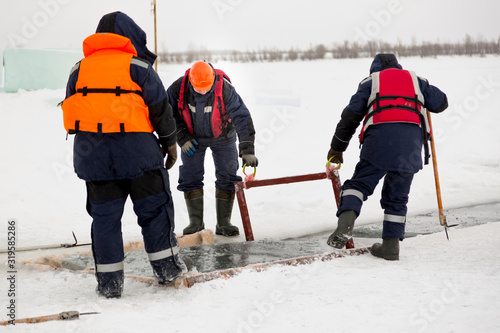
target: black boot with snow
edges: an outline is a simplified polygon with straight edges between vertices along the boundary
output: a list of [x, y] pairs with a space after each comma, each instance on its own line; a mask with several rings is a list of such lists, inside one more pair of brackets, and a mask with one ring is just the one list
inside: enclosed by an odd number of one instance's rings
[[234, 201], [235, 193], [234, 191], [228, 191], [216, 189], [216, 213], [217, 217], [216, 232], [217, 235], [228, 236], [235, 236], [239, 235], [239, 230], [237, 226], [232, 225], [230, 221], [231, 219], [232, 209]]
[[188, 271], [187, 267], [185, 263], [177, 253], [173, 256], [154, 261], [150, 261], [155, 277], [160, 285], [168, 284], [173, 281], [178, 277], [184, 274]]
[[123, 269], [118, 271], [110, 272], [97, 272], [95, 274], [98, 284], [96, 291], [99, 296], [103, 296], [107, 298], [120, 298], [123, 290], [124, 280], [124, 273]]
[[381, 258], [388, 260], [399, 260], [399, 238], [392, 238], [390, 239], [383, 239], [383, 243], [377, 243], [373, 244], [370, 251], [372, 255]]
[[203, 188], [192, 190], [184, 193], [186, 204], [190, 222], [188, 226], [183, 229], [183, 235], [193, 234], [202, 230], [205, 228], [203, 220], [203, 211], [204, 205], [203, 194]]
[[354, 210], [348, 210], [342, 212], [339, 216], [337, 229], [330, 235], [327, 241], [328, 245], [338, 249], [342, 249], [345, 245], [352, 237], [352, 232], [357, 214]]

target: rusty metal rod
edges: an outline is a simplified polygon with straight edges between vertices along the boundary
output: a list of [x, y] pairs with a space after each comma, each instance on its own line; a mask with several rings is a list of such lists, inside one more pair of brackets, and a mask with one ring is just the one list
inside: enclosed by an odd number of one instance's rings
[[245, 196], [244, 191], [244, 183], [240, 182], [235, 184], [235, 189], [241, 217], [246, 241], [254, 241], [254, 238], [252, 229], [249, 215]]
[[[327, 179], [331, 179], [336, 203], [338, 208], [340, 201], [340, 192], [341, 184], [339, 175], [337, 169], [327, 169], [327, 172], [294, 176], [290, 176], [263, 180], [255, 180], [244, 182], [235, 183], [235, 191], [239, 206], [246, 241], [253, 241], [254, 239], [253, 233], [244, 191], [245, 189], [249, 189], [253, 187], [259, 187], [293, 183], [318, 180]], [[354, 248], [354, 243], [352, 239], [345, 245], [347, 249]]]

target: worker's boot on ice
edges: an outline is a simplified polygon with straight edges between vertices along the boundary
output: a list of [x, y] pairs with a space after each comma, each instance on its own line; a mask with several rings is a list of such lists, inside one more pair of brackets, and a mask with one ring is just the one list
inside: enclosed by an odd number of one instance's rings
[[357, 217], [357, 213], [352, 210], [348, 210], [342, 212], [339, 216], [337, 229], [330, 235], [327, 241], [327, 244], [333, 247], [341, 250], [352, 237], [352, 232], [354, 225], [355, 220]]
[[[99, 296], [103, 296], [107, 298], [120, 298], [123, 290], [124, 280], [124, 270], [117, 270], [119, 271], [107, 272], [101, 272], [97, 271], [95, 275], [97, 280], [98, 284], [96, 291]], [[97, 265], [97, 269], [99, 269], [99, 265]]]
[[381, 258], [388, 260], [399, 260], [399, 238], [392, 238], [390, 239], [383, 239], [383, 243], [377, 243], [373, 244], [370, 251], [372, 255]]
[[231, 224], [231, 217], [235, 194], [235, 191], [228, 191], [216, 189], [216, 213], [217, 217], [216, 234], [224, 236], [235, 236], [239, 235], [239, 228]]
[[183, 259], [177, 253], [166, 258], [163, 258], [159, 260], [150, 261], [155, 277], [160, 285], [168, 284], [173, 281], [178, 277], [186, 273], [188, 269]]
[[203, 196], [204, 195], [203, 188], [197, 189], [185, 192], [184, 193], [190, 223], [187, 227], [183, 229], [183, 234], [186, 235], [195, 233], [200, 231], [205, 228], [203, 218], [204, 199]]

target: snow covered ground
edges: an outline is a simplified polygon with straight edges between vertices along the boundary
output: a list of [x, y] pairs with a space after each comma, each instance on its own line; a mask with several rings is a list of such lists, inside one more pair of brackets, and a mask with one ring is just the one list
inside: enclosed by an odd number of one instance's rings
[[[366, 255], [299, 267], [276, 267], [261, 273], [248, 272], [227, 281], [214, 281], [183, 290], [162, 289], [127, 280], [123, 297], [117, 300], [100, 299], [94, 294], [95, 280], [92, 276], [67, 272], [35, 272], [20, 268], [17, 274], [16, 318], [37, 316], [70, 310], [101, 312], [72, 322], [53, 322], [22, 327], [23, 331], [65, 331], [70, 332], [113, 331], [130, 332], [157, 328], [174, 332], [271, 332], [282, 330], [297, 332], [363, 331], [441, 332], [500, 331], [498, 308], [500, 304], [500, 244], [496, 236], [500, 231], [499, 204], [492, 204], [476, 219], [493, 222], [466, 228], [451, 228], [449, 243], [443, 232], [406, 239], [402, 244], [400, 262], [388, 262]], [[7, 248], [8, 219], [16, 219], [16, 244], [18, 248], [72, 242], [72, 230], [82, 244], [90, 241], [90, 220], [85, 210], [85, 185], [72, 171], [72, 136], [66, 141], [60, 109], [55, 105], [65, 97], [62, 89], [0, 94], [0, 149], [2, 156], [0, 167], [0, 249]], [[323, 172], [330, 140], [341, 113], [362, 78], [368, 75], [371, 59], [246, 64], [220, 63], [215, 66], [225, 70], [251, 111], [257, 132], [256, 151], [259, 162], [256, 179]], [[500, 136], [498, 132], [500, 91], [500, 63], [498, 58], [441, 57], [436, 59], [401, 58], [402, 67], [413, 70], [447, 93], [451, 108], [433, 117], [443, 202], [446, 209], [500, 202]], [[282, 239], [332, 231], [336, 225], [334, 196], [328, 180], [251, 189], [246, 194], [255, 239]], [[432, 166], [427, 166], [415, 177], [410, 195], [408, 225], [437, 210]], [[209, 157], [206, 162], [206, 226], [213, 230], [215, 225], [214, 169]], [[382, 219], [378, 189], [364, 206], [356, 227], [376, 226]], [[188, 222], [182, 193], [175, 189], [178, 172], [177, 164], [171, 172], [171, 182], [176, 208], [176, 231], [179, 235]], [[343, 180], [351, 176], [360, 152], [354, 138], [344, 158], [340, 174]], [[123, 234], [125, 240], [141, 240], [141, 234], [129, 205], [123, 219]], [[182, 74], [187, 65], [162, 65], [160, 74], [166, 87]], [[1, 320], [7, 320], [8, 282], [0, 283]], [[448, 219], [453, 224], [464, 218], [466, 210], [449, 210]], [[17, 252], [18, 260], [41, 256], [48, 251]], [[241, 226], [238, 206], [234, 205], [233, 222]], [[3, 277], [7, 276], [6, 255], [1, 254]]]

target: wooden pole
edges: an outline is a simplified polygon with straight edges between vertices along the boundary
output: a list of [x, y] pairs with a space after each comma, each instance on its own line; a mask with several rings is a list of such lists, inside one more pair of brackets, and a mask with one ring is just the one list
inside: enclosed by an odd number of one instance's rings
[[14, 325], [16, 324], [27, 323], [31, 324], [44, 322], [58, 320], [68, 320], [79, 319], [80, 315], [99, 314], [96, 312], [80, 313], [77, 311], [67, 311], [57, 314], [43, 316], [27, 318], [11, 320], [12, 321], [6, 321], [0, 322], [0, 326]]
[[437, 162], [436, 155], [434, 139], [434, 134], [432, 129], [431, 116], [429, 111], [427, 109], [427, 116], [429, 127], [431, 131], [430, 144], [431, 142], [431, 150], [435, 182], [437, 199], [439, 212], [439, 220], [441, 225], [447, 227], [446, 218], [444, 214], [441, 196], [441, 192], [439, 179]]
[[[157, 42], [157, 23], [156, 4], [156, 0], [153, 0], [153, 4], [154, 22], [154, 41], [155, 53], [158, 57]], [[155, 71], [158, 72], [158, 65], [159, 59], [157, 58], [155, 62]]]

